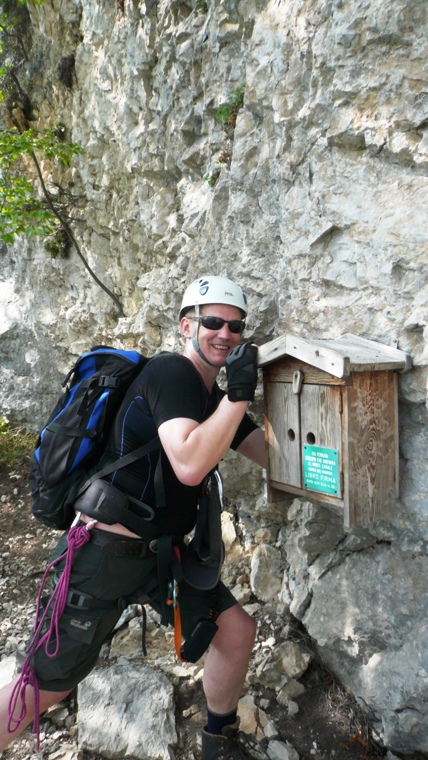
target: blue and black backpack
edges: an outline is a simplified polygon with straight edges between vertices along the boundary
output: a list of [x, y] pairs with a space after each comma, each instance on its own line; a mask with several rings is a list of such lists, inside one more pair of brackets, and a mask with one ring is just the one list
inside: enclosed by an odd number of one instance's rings
[[159, 438], [155, 439], [90, 476], [88, 474], [100, 459], [117, 412], [127, 389], [149, 360], [137, 351], [116, 349], [104, 346], [97, 346], [81, 355], [63, 381], [64, 391], [38, 438], [36, 448], [31, 458], [29, 481], [33, 497], [32, 514], [47, 526], [63, 530], [70, 526], [75, 516], [73, 505], [78, 495], [82, 494], [96, 479], [100, 479], [142, 457], [159, 446]]

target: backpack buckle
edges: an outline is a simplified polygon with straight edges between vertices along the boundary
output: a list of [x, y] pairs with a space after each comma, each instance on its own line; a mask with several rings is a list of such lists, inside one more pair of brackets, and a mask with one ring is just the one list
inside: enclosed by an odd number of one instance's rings
[[120, 379], [109, 376], [100, 376], [98, 384], [99, 386], [107, 388], [118, 388], [120, 384]]

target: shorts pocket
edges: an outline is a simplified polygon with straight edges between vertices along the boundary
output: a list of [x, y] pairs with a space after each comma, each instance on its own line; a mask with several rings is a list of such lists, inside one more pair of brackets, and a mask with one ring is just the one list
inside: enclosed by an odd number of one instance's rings
[[[156, 571], [157, 556], [147, 558], [129, 557], [131, 558], [112, 557], [104, 554], [100, 547], [88, 543], [76, 551], [72, 561], [70, 580], [70, 587], [96, 598], [111, 601], [130, 594], [144, 585]], [[56, 569], [56, 577], [60, 575], [66, 561], [61, 559]]]
[[[106, 557], [99, 548], [86, 543], [85, 545], [76, 551], [72, 560], [70, 580], [70, 586], [95, 597], [102, 588], [104, 584], [105, 573], [108, 562]], [[65, 558], [58, 563], [55, 569], [55, 574], [57, 578], [61, 575], [65, 564]]]
[[69, 613], [64, 611], [60, 619], [59, 628], [59, 648], [57, 654], [53, 657], [49, 654], [55, 650], [56, 640], [55, 635], [46, 653], [44, 645], [33, 655], [33, 663], [40, 688], [45, 690], [60, 691], [72, 688], [84, 678], [92, 669], [96, 663], [101, 646], [114, 627], [121, 614], [117, 608], [108, 610], [80, 610]]
[[69, 614], [64, 612], [61, 619], [62, 627], [68, 637], [73, 640], [88, 644], [92, 643], [99, 621], [99, 615], [95, 618], [89, 615], [84, 615], [80, 611], [78, 615]]

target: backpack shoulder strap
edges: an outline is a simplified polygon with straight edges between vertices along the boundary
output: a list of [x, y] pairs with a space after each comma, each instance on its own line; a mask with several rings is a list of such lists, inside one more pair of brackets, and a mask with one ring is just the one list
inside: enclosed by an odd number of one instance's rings
[[96, 472], [88, 479], [83, 484], [76, 495], [76, 498], [82, 494], [92, 483], [99, 479], [101, 479], [112, 473], [116, 470], [127, 466], [131, 464], [157, 448], [160, 447], [160, 440], [158, 436], [151, 441], [139, 447], [133, 451], [109, 464], [100, 470]]
[[[139, 447], [133, 451], [111, 463], [95, 473], [88, 479], [83, 484], [76, 495], [76, 498], [82, 494], [95, 480], [103, 478], [117, 470], [128, 466], [157, 448], [162, 447], [158, 436], [151, 441]], [[159, 456], [154, 476], [154, 485], [156, 497], [156, 504], [157, 508], [166, 507], [166, 499], [162, 469], [161, 456]], [[141, 372], [151, 363], [161, 356], [170, 353], [165, 351], [157, 353], [147, 361], [142, 368]]]

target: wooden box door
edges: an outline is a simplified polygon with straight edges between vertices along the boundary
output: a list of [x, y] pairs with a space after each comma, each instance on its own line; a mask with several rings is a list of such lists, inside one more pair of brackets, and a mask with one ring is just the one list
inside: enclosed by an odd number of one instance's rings
[[[342, 410], [341, 388], [336, 386], [304, 384], [300, 396], [300, 424], [302, 455], [302, 487], [335, 498], [342, 498], [343, 493]], [[310, 474], [312, 468], [314, 473], [312, 480]], [[314, 466], [310, 468], [311, 462], [312, 458]]]
[[269, 468], [269, 479], [285, 485], [290, 485], [301, 488], [301, 445], [299, 396], [293, 393], [291, 383], [285, 382], [267, 382], [265, 388], [266, 420], [266, 437], [268, 446]]

